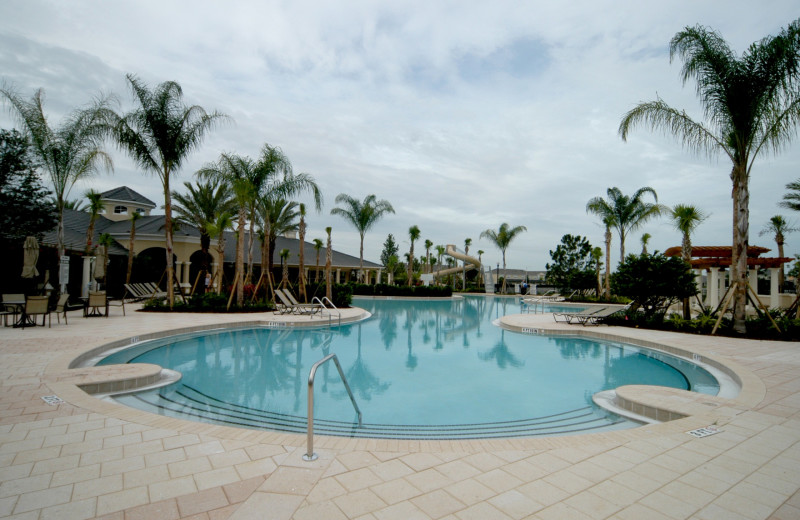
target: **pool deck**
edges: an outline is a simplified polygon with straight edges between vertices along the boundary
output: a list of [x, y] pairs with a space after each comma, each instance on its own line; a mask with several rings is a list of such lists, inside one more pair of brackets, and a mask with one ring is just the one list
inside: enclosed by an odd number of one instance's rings
[[[101, 375], [85, 369], [67, 369], [70, 361], [100, 345], [167, 330], [251, 322], [308, 322], [310, 318], [252, 314], [229, 315], [141, 313], [129, 304], [125, 318], [120, 308], [112, 307], [109, 318], [83, 318], [78, 311], [69, 314], [70, 323], [25, 329], [0, 328], [0, 519], [192, 519], [196, 520], [297, 519], [541, 519], [799, 519], [800, 511], [800, 343], [754, 341], [602, 326], [588, 327], [555, 323], [549, 314], [521, 314], [504, 317], [504, 326], [531, 334], [546, 332], [588, 332], [642, 344], [658, 343], [731, 368], [744, 387], [737, 399], [706, 398], [688, 399], [680, 392], [650, 393], [646, 387], [626, 387], [625, 399], [658, 410], [671, 409], [689, 417], [628, 430], [562, 437], [455, 441], [380, 440], [315, 437], [316, 462], [304, 462], [307, 437], [200, 424], [141, 412], [92, 397], [75, 386], [108, 379], [149, 380], [153, 374], [146, 369]], [[685, 432], [714, 424], [720, 432], [699, 439]], [[363, 311], [349, 308], [342, 319], [357, 319]], [[55, 395], [64, 402], [52, 404], [41, 399]]]

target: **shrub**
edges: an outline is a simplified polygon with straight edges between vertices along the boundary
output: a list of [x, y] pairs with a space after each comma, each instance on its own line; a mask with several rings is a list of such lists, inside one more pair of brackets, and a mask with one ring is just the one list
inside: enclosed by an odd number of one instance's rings
[[451, 287], [441, 286], [403, 286], [383, 284], [369, 285], [371, 284], [351, 284], [353, 294], [365, 296], [389, 296], [412, 297], [448, 297], [452, 296], [452, 291]]
[[667, 257], [658, 253], [651, 255], [629, 255], [614, 274], [611, 281], [613, 293], [631, 298], [634, 302], [632, 306], [634, 310], [641, 307], [648, 318], [660, 315], [662, 319], [668, 307], [674, 303], [697, 293], [697, 289], [694, 277], [689, 268], [688, 264], [678, 257]]
[[143, 306], [143, 310], [155, 312], [262, 312], [274, 310], [272, 303], [267, 301], [257, 301], [252, 303], [246, 299], [243, 306], [239, 307], [234, 304], [228, 310], [227, 306], [229, 295], [224, 293], [207, 293], [203, 294], [197, 293], [186, 302], [176, 298], [172, 309], [169, 308], [167, 300], [163, 298], [153, 299], [146, 301]]

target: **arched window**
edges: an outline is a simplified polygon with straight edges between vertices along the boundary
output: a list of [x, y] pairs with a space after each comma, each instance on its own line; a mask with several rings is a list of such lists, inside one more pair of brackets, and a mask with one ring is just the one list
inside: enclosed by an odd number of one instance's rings
[[114, 207], [114, 213], [117, 214], [122, 214], [127, 213], [127, 208], [128, 207], [119, 205]]
[[136, 213], [143, 214], [145, 213], [145, 210], [141, 208], [136, 208]]

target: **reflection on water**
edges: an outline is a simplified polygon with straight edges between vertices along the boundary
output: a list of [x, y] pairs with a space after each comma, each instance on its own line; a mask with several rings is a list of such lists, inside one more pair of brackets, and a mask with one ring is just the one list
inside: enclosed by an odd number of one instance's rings
[[[357, 299], [355, 304], [374, 314], [369, 321], [332, 328], [308, 329], [239, 329], [184, 336], [167, 349], [144, 345], [133, 353], [114, 355], [105, 362], [150, 362], [182, 372], [182, 383], [161, 390], [161, 398], [188, 409], [208, 408], [211, 403], [229, 403], [244, 410], [267, 410], [272, 413], [305, 416], [308, 376], [311, 365], [330, 353], [336, 353], [367, 422], [397, 424], [451, 424], [511, 421], [524, 417], [539, 417], [590, 406], [592, 393], [624, 384], [654, 384], [686, 388], [687, 378], [662, 360], [641, 354], [635, 348], [583, 338], [535, 336], [509, 332], [492, 325], [492, 321], [508, 313], [518, 312], [519, 302], [514, 298], [470, 297], [459, 299], [415, 302]], [[353, 416], [352, 406], [336, 369], [326, 362], [317, 374], [315, 413], [320, 419], [339, 420]]]

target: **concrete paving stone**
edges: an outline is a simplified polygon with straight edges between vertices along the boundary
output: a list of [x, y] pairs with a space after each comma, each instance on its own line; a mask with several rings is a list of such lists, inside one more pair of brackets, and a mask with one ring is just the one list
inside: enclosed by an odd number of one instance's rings
[[125, 520], [180, 520], [180, 514], [178, 509], [176, 500], [171, 499], [169, 500], [160, 500], [156, 502], [128, 509], [124, 512], [125, 516]]
[[145, 466], [150, 467], [158, 465], [167, 465], [176, 462], [184, 461], [186, 457], [183, 447], [175, 449], [144, 454]]
[[0, 484], [0, 498], [3, 498], [41, 490], [49, 487], [50, 482], [52, 475], [48, 474], [43, 474], [5, 481]]
[[122, 475], [113, 475], [100, 478], [78, 482], [73, 485], [73, 499], [79, 500], [84, 498], [97, 497], [102, 495], [120, 491], [123, 489], [123, 482]]
[[14, 464], [22, 464], [28, 462], [33, 462], [42, 461], [58, 457], [63, 454], [66, 455], [63, 450], [64, 446], [60, 445], [53, 446], [18, 452], [13, 458]]
[[411, 453], [401, 457], [400, 460], [415, 471], [420, 472], [438, 465], [442, 463], [443, 461], [435, 455], [430, 453]]
[[798, 508], [788, 504], [784, 504], [777, 510], [771, 515], [770, 520], [795, 520], [800, 518], [800, 508]]
[[388, 504], [394, 504], [398, 502], [405, 501], [422, 494], [422, 492], [403, 479], [396, 479], [394, 480], [375, 485], [370, 488], [379, 498]]
[[201, 443], [200, 442], [199, 437], [195, 434], [182, 434], [171, 437], [167, 437], [163, 439], [164, 447], [167, 450], [184, 447]]
[[699, 509], [710, 503], [714, 500], [715, 495], [695, 486], [691, 486], [679, 480], [677, 480], [667, 484], [660, 489], [660, 491], [676, 499], [689, 503]]
[[444, 488], [447, 492], [466, 505], [469, 506], [481, 501], [484, 501], [496, 495], [496, 492], [474, 479], [468, 479], [449, 485]]
[[269, 493], [281, 493], [303, 495], [308, 494], [322, 475], [322, 470], [279, 467], [268, 477], [259, 489], [259, 491]]
[[103, 428], [93, 429], [85, 432], [85, 441], [96, 440], [103, 440], [107, 438], [112, 437], [120, 436], [123, 434], [122, 425], [108, 426], [104, 426]]
[[256, 460], [242, 463], [235, 465], [235, 469], [242, 479], [248, 479], [259, 476], [264, 478], [274, 472], [277, 466], [271, 459], [267, 458], [267, 459]]
[[688, 518], [701, 508], [692, 504], [671, 496], [659, 490], [649, 494], [641, 499], [640, 503], [652, 509], [656, 510], [669, 517], [679, 519]]
[[240, 481], [241, 479], [235, 469], [231, 467], [227, 467], [194, 474], [193, 476], [198, 489], [202, 490], [227, 484]]
[[125, 489], [137, 487], [169, 480], [170, 476], [165, 466], [161, 465], [137, 470], [127, 471], [123, 474], [123, 485]]
[[0, 483], [19, 479], [31, 476], [35, 476], [46, 472], [43, 471], [33, 472], [34, 463], [29, 462], [25, 463], [5, 466], [0, 469]]
[[366, 488], [381, 482], [380, 478], [367, 468], [363, 468], [337, 475], [334, 478], [341, 483], [348, 492], [355, 491]]
[[604, 519], [610, 517], [617, 511], [623, 507], [596, 494], [589, 491], [585, 491], [574, 495], [564, 500], [563, 503], [570, 507], [575, 509], [594, 519]]
[[250, 498], [234, 511], [228, 520], [248, 520], [264, 518], [268, 518], [271, 520], [287, 520], [291, 519], [303, 500], [302, 496], [279, 494], [275, 494], [257, 491]]
[[429, 520], [429, 517], [409, 502], [399, 502], [377, 511], [372, 514], [379, 520]]
[[19, 499], [19, 495], [14, 495], [4, 498], [0, 498], [0, 517], [10, 516], [18, 499]]
[[101, 476], [107, 476], [121, 474], [127, 472], [140, 470], [145, 468], [145, 460], [143, 456], [139, 455], [101, 463]]
[[563, 503], [559, 502], [543, 509], [537, 512], [534, 516], [538, 519], [545, 520], [563, 520], [567, 519], [572, 520], [592, 520], [592, 518], [579, 511], [572, 508]]
[[137, 443], [141, 443], [142, 441], [141, 433], [137, 432], [136, 433], [126, 434], [115, 436], [108, 437], [104, 438], [103, 443], [103, 448], [111, 448], [119, 446], [124, 446]]
[[195, 493], [199, 491], [192, 476], [183, 476], [185, 477], [175, 478], [155, 483], [149, 483], [147, 487], [151, 501], [158, 501]]
[[224, 492], [221, 487], [217, 487], [205, 490], [188, 495], [178, 496], [176, 500], [181, 517], [184, 517], [216, 509], [230, 505], [228, 500]]
[[518, 491], [528, 497], [546, 506], [553, 504], [562, 500], [571, 495], [564, 490], [542, 479], [540, 479], [523, 485], [517, 488]]
[[702, 509], [693, 515], [693, 518], [700, 520], [752, 520], [751, 518], [741, 515], [736, 512], [723, 508], [716, 504], [712, 503]]
[[635, 503], [615, 513], [614, 518], [620, 520], [673, 520], [673, 519], [655, 510], [638, 503]]
[[225, 494], [231, 504], [239, 503], [245, 500], [257, 489], [262, 485], [265, 479], [264, 477], [259, 476], [222, 486]]
[[97, 514], [105, 514], [124, 510], [149, 503], [149, 498], [147, 488], [144, 486], [141, 487], [128, 489], [98, 496], [97, 501]]
[[363, 489], [358, 491], [340, 496], [333, 499], [334, 503], [349, 517], [356, 517], [371, 512], [372, 514], [388, 505], [369, 489]]
[[306, 500], [310, 503], [314, 503], [328, 501], [335, 497], [347, 494], [347, 490], [333, 477], [327, 477], [319, 480], [306, 497]]
[[733, 488], [715, 499], [713, 504], [736, 513], [747, 518], [755, 519], [760, 518], [766, 518], [770, 515], [774, 508], [753, 500], [748, 496], [743, 495], [736, 492], [736, 488]]
[[[218, 468], [232, 466], [247, 462], [251, 462], [251, 460], [247, 454], [242, 448], [230, 451], [224, 450], [218, 453], [209, 454], [208, 458], [210, 462], [215, 469]], [[187, 448], [187, 456], [192, 456], [189, 451]]]
[[[166, 464], [172, 478], [176, 478], [197, 473], [208, 471], [212, 469], [211, 464], [207, 457], [202, 457], [175, 462]], [[170, 451], [176, 452], [179, 450], [171, 450]]]
[[101, 449], [94, 451], [90, 451], [81, 453], [80, 466], [91, 465], [98, 463], [104, 463], [121, 459], [123, 458], [123, 451], [122, 447], [115, 447], [111, 448]]
[[517, 487], [523, 484], [525, 482], [513, 476], [500, 469], [496, 469], [480, 473], [474, 479], [498, 493], [500, 493]]
[[437, 490], [421, 495], [410, 500], [413, 504], [432, 518], [438, 518], [453, 514], [466, 508], [465, 504], [443, 490]]
[[219, 440], [213, 440], [215, 441], [200, 442], [202, 443], [188, 445], [184, 448], [188, 458], [224, 453], [225, 450]]
[[529, 516], [544, 508], [544, 505], [523, 494], [516, 490], [509, 490], [488, 500], [492, 505], [500, 511], [511, 518], [518, 520]]
[[155, 453], [163, 453], [163, 445], [160, 440], [152, 440], [150, 441], [145, 441], [138, 443], [123, 446], [123, 457], [142, 456]]
[[483, 520], [489, 518], [499, 520], [511, 520], [512, 517], [509, 516], [500, 511], [489, 503], [485, 502], [480, 502], [454, 514], [455, 516], [461, 520]]
[[626, 507], [638, 501], [644, 494], [614, 481], [610, 480], [606, 480], [590, 488], [588, 492], [592, 493], [621, 507]]
[[319, 502], [305, 505], [297, 509], [293, 516], [293, 520], [319, 520], [323, 519], [328, 520], [349, 520], [340, 509], [332, 502]]
[[434, 469], [427, 469], [404, 477], [410, 484], [424, 492], [428, 492], [442, 488], [451, 483], [450, 479], [449, 479]]
[[62, 504], [69, 502], [72, 496], [72, 485], [64, 485], [66, 486], [54, 487], [33, 491], [21, 494], [14, 508], [15, 514], [36, 510]]
[[543, 480], [565, 491], [569, 494], [577, 493], [592, 486], [594, 483], [576, 474], [570, 469], [564, 469], [546, 476], [541, 480]]
[[43, 520], [82, 520], [96, 517], [96, 499], [84, 499], [86, 500], [72, 502], [48, 507], [42, 509], [40, 519]]
[[78, 455], [73, 455], [64, 457], [54, 458], [39, 461], [34, 464], [31, 473], [33, 475], [45, 473], [52, 473], [63, 470], [77, 468], [79, 464], [80, 456]]
[[414, 472], [411, 468], [401, 461], [392, 459], [393, 460], [388, 460], [372, 466], [370, 466], [370, 470], [374, 473], [381, 479], [384, 481], [390, 481], [410, 474]]

